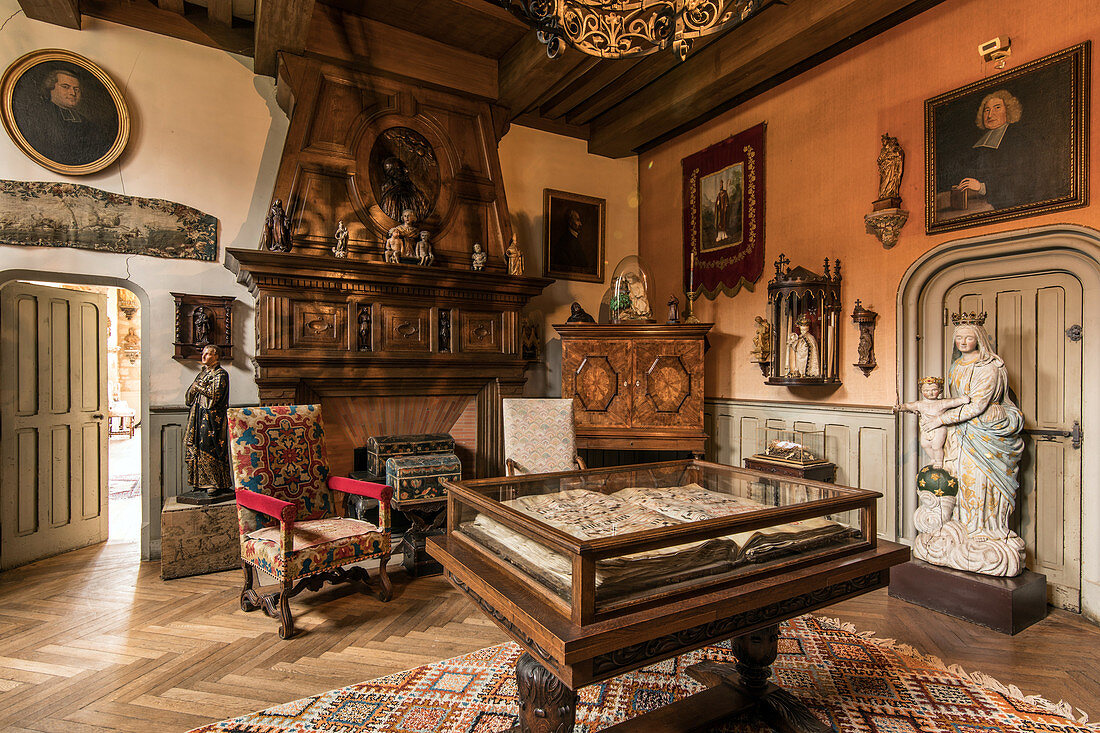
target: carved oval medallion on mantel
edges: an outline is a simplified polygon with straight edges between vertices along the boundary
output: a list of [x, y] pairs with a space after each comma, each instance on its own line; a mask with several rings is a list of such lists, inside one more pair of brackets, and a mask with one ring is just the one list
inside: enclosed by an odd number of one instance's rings
[[375, 201], [387, 216], [396, 221], [401, 221], [402, 210], [410, 209], [415, 212], [417, 222], [423, 222], [434, 209], [440, 188], [439, 165], [436, 154], [430, 142], [421, 134], [411, 128], [398, 126], [383, 131], [375, 140], [370, 152], [368, 171], [371, 188]]

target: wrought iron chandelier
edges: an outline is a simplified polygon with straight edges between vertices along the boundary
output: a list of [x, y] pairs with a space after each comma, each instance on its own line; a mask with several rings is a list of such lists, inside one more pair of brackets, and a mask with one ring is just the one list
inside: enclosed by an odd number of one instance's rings
[[491, 0], [536, 29], [540, 41], [545, 44], [549, 58], [558, 58], [567, 44], [586, 54], [606, 58], [620, 58], [646, 55], [672, 46], [682, 60], [686, 57], [695, 38], [727, 30], [742, 23], [768, 5], [783, 0]]

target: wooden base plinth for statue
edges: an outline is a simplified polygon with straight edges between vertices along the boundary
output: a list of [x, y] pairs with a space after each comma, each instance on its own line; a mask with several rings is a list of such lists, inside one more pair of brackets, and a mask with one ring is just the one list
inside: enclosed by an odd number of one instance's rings
[[1001, 633], [1013, 635], [1044, 618], [1047, 612], [1047, 592], [1045, 576], [1028, 570], [1013, 578], [994, 577], [932, 565], [920, 560], [914, 560], [891, 569], [889, 589], [890, 596], [958, 618], [990, 628]]

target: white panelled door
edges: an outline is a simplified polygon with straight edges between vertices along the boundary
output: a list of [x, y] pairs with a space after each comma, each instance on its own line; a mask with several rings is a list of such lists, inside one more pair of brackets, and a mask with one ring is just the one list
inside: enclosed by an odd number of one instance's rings
[[107, 536], [107, 450], [106, 297], [98, 294], [16, 282], [0, 289], [0, 498], [0, 569], [6, 569], [65, 551], [104, 541]]
[[[1020, 465], [1020, 490], [1011, 525], [1026, 542], [1028, 568], [1047, 576], [1049, 601], [1055, 606], [1074, 611], [1080, 611], [1081, 579], [1081, 436], [1082, 352], [1080, 326], [1082, 322], [1082, 284], [1069, 273], [1054, 272], [959, 283], [946, 293], [946, 308], [951, 312], [965, 311], [988, 312], [986, 327], [1006, 365], [1010, 386], [1025, 417], [1025, 449]], [[950, 344], [952, 326], [945, 314], [945, 343]], [[947, 348], [944, 374], [955, 355]]]

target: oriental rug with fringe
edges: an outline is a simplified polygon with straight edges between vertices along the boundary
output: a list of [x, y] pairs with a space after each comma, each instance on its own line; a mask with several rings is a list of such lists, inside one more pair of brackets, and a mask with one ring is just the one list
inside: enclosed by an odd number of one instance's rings
[[[773, 666], [773, 680], [801, 699], [820, 718], [842, 733], [1039, 733], [1100, 732], [1100, 728], [1065, 702], [1054, 703], [1022, 692], [979, 673], [969, 673], [888, 639], [880, 639], [833, 620], [804, 615], [780, 626], [779, 655]], [[514, 665], [523, 650], [508, 643], [274, 707], [256, 713], [198, 728], [193, 733], [484, 733], [506, 730], [516, 723], [517, 704]], [[683, 672], [688, 666], [706, 660], [733, 662], [728, 641], [649, 666], [606, 682], [582, 688], [578, 693], [576, 733], [591, 733], [700, 691], [703, 687]], [[740, 733], [759, 730], [757, 724], [733, 721], [715, 730]]]

